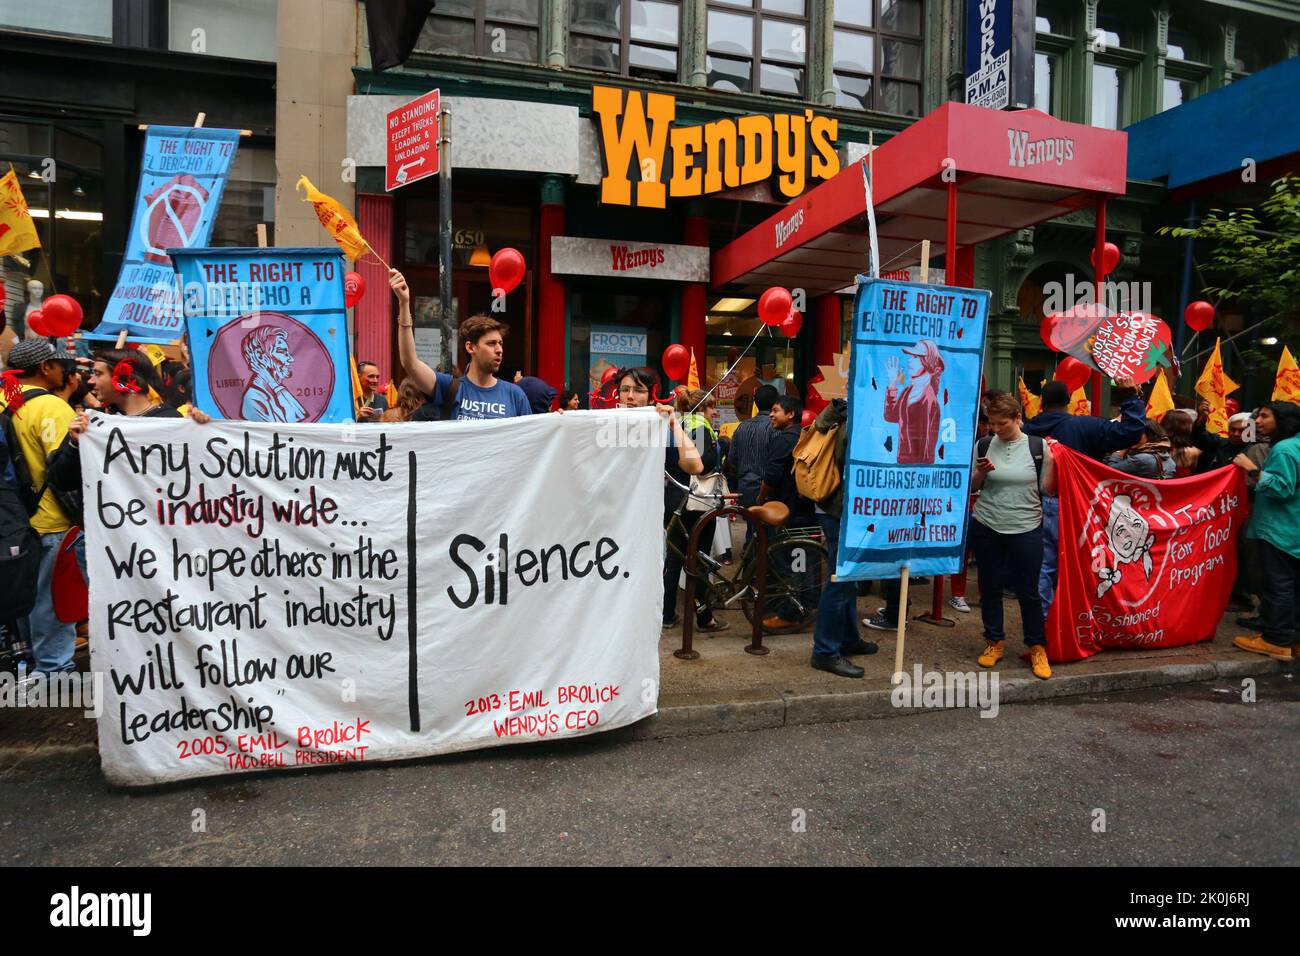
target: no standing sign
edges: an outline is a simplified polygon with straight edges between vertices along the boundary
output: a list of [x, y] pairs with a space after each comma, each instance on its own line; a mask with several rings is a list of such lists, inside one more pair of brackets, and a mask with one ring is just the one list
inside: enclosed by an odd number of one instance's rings
[[440, 91], [436, 89], [389, 112], [387, 118], [386, 190], [390, 191], [439, 173]]

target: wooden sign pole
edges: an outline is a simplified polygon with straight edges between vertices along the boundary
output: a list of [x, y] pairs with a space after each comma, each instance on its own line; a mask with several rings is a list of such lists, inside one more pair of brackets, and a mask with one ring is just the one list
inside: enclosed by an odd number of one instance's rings
[[266, 248], [268, 244], [267, 237], [267, 228], [265, 223], [258, 223], [256, 227], [257, 242], [259, 248]]

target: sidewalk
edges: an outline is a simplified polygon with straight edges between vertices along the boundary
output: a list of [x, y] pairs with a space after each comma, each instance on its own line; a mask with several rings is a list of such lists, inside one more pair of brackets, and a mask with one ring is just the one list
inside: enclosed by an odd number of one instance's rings
[[[895, 707], [890, 699], [896, 634], [860, 628], [864, 638], [879, 643], [880, 652], [854, 660], [867, 671], [863, 679], [846, 679], [810, 668], [811, 633], [764, 635], [765, 656], [750, 655], [742, 649], [751, 641], [748, 622], [739, 611], [721, 614], [732, 625], [725, 633], [693, 635], [698, 660], [685, 661], [672, 656], [681, 643], [680, 629], [662, 634], [660, 642], [661, 683], [658, 714], [635, 725], [630, 735], [642, 739], [741, 731], [790, 725], [910, 715], [918, 710]], [[1241, 678], [1288, 670], [1292, 666], [1233, 648], [1230, 638], [1245, 631], [1234, 623], [1236, 612], [1226, 614], [1213, 641], [1179, 648], [1104, 652], [1082, 662], [1054, 666], [1051, 680], [1036, 680], [1021, 655], [1019, 606], [1009, 596], [1004, 603], [1008, 635], [1007, 657], [999, 664], [999, 705], [1180, 683]], [[0, 757], [17, 758], [93, 753], [97, 747], [95, 722], [72, 710], [16, 708], [0, 710]], [[908, 620], [903, 668], [910, 676], [918, 662], [924, 671], [981, 672], [974, 659], [983, 648], [978, 604], [966, 615], [945, 607], [945, 616], [957, 622], [949, 629]], [[929, 584], [911, 588], [911, 617], [929, 609], [933, 590]], [[875, 593], [858, 599], [859, 619], [883, 607], [883, 600]], [[77, 656], [81, 670], [89, 665], [84, 651]], [[977, 600], [973, 574], [968, 600]]]
[[[863, 679], [847, 679], [810, 668], [811, 632], [765, 635], [762, 643], [771, 652], [761, 657], [743, 651], [750, 641], [749, 623], [739, 611], [720, 615], [732, 625], [726, 632], [693, 635], [693, 647], [701, 656], [692, 662], [672, 656], [681, 645], [681, 628], [662, 634], [660, 646], [661, 674], [660, 713], [636, 726], [638, 739], [759, 729], [784, 725], [908, 715], [916, 709], [893, 707], [890, 696], [896, 644], [895, 633], [860, 628], [863, 638], [880, 644], [879, 653], [852, 659], [867, 672]], [[1227, 612], [1212, 641], [1177, 648], [1103, 652], [1083, 662], [1054, 665], [1051, 680], [1035, 679], [1021, 653], [1019, 608], [1014, 598], [1004, 599], [1007, 655], [998, 666], [1000, 704], [1005, 704], [1180, 683], [1253, 676], [1287, 670], [1293, 666], [1232, 647], [1232, 637], [1248, 632], [1234, 623], [1240, 612]], [[923, 672], [981, 672], [975, 660], [984, 647], [974, 572], [966, 599], [972, 603], [972, 613], [962, 614], [944, 605], [944, 613], [956, 626], [946, 628], [909, 620], [905, 637], [904, 669], [910, 676], [919, 662]], [[911, 588], [911, 618], [929, 610], [933, 596], [931, 584]], [[884, 606], [877, 590], [858, 601], [859, 620]]]

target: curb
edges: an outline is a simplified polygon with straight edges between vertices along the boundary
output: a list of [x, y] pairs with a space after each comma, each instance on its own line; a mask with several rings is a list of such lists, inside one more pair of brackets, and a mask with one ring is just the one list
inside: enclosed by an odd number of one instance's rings
[[[937, 711], [945, 708], [895, 707], [891, 700], [892, 688], [839, 693], [757, 695], [745, 700], [662, 706], [658, 712], [632, 726], [632, 738], [640, 740], [737, 732], [801, 725], [908, 716]], [[999, 680], [999, 706], [1156, 687], [1263, 675], [1285, 671], [1287, 665], [1279, 661], [1239, 659], [1188, 663], [1170, 663], [1159, 667], [1059, 676], [1046, 681], [1018, 677]]]

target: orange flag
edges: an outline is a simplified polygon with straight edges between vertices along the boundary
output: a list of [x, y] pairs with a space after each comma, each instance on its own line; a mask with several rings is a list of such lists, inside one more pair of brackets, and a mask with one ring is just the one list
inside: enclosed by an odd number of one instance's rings
[[14, 255], [40, 246], [40, 240], [16, 175], [11, 165], [10, 171], [0, 178], [0, 256]]
[[355, 358], [350, 356], [350, 363], [351, 379], [353, 394], [354, 406], [358, 406], [363, 395], [363, 388], [360, 380]]
[[1211, 411], [1206, 425], [1206, 431], [1226, 437], [1227, 431], [1226, 396], [1241, 387], [1227, 376], [1222, 363], [1220, 351], [1220, 340], [1216, 338], [1216, 345], [1202, 373], [1195, 386], [1195, 391], [1209, 402]]
[[350, 260], [357, 260], [370, 248], [354, 219], [338, 201], [318, 191], [305, 176], [300, 176], [296, 187], [305, 189], [305, 197], [313, 206], [322, 225], [331, 235]]
[[1279, 361], [1274, 390], [1271, 397], [1274, 401], [1287, 401], [1300, 404], [1300, 369], [1288, 347], [1284, 346], [1282, 355]]
[[390, 408], [395, 408], [398, 402], [399, 396], [398, 390], [393, 380], [391, 378], [385, 393], [387, 403]]
[[1041, 409], [1041, 398], [1028, 390], [1022, 375], [1017, 379], [1017, 391], [1023, 410], [1023, 416], [1026, 420], [1031, 419], [1038, 415]]
[[1163, 373], [1157, 372], [1147, 405], [1146, 414], [1149, 419], [1159, 422], [1167, 412], [1175, 407], [1166, 377]]
[[1080, 387], [1071, 395], [1070, 404], [1068, 410], [1071, 415], [1087, 415], [1091, 414], [1091, 405], [1086, 395], [1084, 387]]
[[692, 390], [701, 388], [700, 383], [696, 359], [693, 349], [691, 349], [690, 356], [690, 363], [687, 383], [687, 387]]

